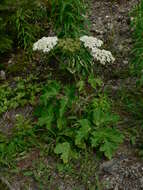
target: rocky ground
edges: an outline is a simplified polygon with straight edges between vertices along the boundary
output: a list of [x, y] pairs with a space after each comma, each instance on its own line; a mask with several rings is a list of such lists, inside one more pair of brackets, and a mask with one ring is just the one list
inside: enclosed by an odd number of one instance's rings
[[[135, 83], [135, 79], [131, 78], [127, 76], [122, 76], [122, 71], [128, 70], [130, 54], [132, 46], [131, 30], [130, 25], [131, 20], [130, 19], [129, 14], [134, 6], [138, 3], [136, 0], [130, 0], [132, 1], [125, 0], [116, 2], [114, 1], [105, 0], [99, 1], [101, 0], [92, 1], [92, 12], [90, 17], [92, 22], [92, 33], [101, 39], [103, 39], [110, 51], [112, 51], [116, 58], [116, 62], [114, 68], [116, 70], [111, 71], [107, 81], [107, 86], [108, 84], [113, 91], [118, 91], [121, 87], [132, 88]], [[126, 143], [121, 149], [120, 148], [114, 158], [110, 161], [103, 161], [100, 165], [99, 169], [100, 183], [104, 185], [103, 190], [139, 190], [143, 189], [143, 161], [136, 157], [133, 146], [132, 148]], [[119, 73], [117, 77], [117, 72]]]

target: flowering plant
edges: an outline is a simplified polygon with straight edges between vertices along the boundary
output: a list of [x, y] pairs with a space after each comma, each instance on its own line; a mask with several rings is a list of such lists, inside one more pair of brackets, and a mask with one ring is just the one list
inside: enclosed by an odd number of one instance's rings
[[44, 53], [48, 53], [49, 52], [57, 45], [58, 39], [57, 37], [44, 37], [42, 38], [36, 42], [34, 43], [33, 47], [33, 51], [37, 51], [38, 50], [43, 52]]
[[98, 48], [101, 47], [103, 45], [103, 41], [100, 40], [94, 37], [90, 36], [82, 36], [80, 39], [81, 42], [83, 42], [85, 47], [90, 49], [91, 50], [91, 54], [95, 60], [99, 61], [102, 65], [105, 65], [108, 61], [108, 63], [112, 63], [116, 60], [115, 59], [112, 55], [111, 52], [103, 49], [102, 50]]
[[[35, 43], [34, 42], [33, 49], [35, 51], [41, 51], [44, 53], [49, 53], [49, 58], [54, 56], [56, 60], [61, 63], [59, 65], [62, 69], [66, 69], [71, 73], [73, 74], [78, 73], [80, 76], [82, 73], [82, 76], [86, 74], [87, 73], [91, 73], [93, 69], [94, 61], [92, 60], [95, 60], [104, 65], [107, 63], [113, 63], [116, 59], [112, 56], [111, 52], [104, 49], [98, 49], [103, 45], [103, 41], [91, 36], [83, 36], [78, 39], [67, 38], [59, 39], [55, 36], [51, 37], [44, 37], [39, 40]], [[53, 49], [52, 53], [49, 52]]]
[[[85, 48], [88, 48], [91, 52], [91, 54], [95, 60], [99, 61], [102, 65], [105, 65], [107, 63], [112, 63], [116, 60], [115, 59], [111, 53], [111, 52], [104, 49], [98, 49], [103, 45], [103, 41], [91, 36], [85, 36], [87, 35], [80, 37], [80, 40], [84, 45]], [[36, 50], [40, 50], [46, 53], [50, 52], [50, 50], [51, 50], [57, 45], [59, 40], [58, 39], [55, 35], [54, 37], [44, 37], [39, 40], [35, 43], [34, 42], [33, 48], [34, 52]], [[72, 48], [71, 47], [75, 46], [77, 50], [80, 49], [80, 45], [78, 41], [79, 40], [74, 40], [70, 38], [66, 39], [60, 39], [60, 43], [59, 44], [60, 48], [68, 50], [72, 52]], [[69, 48], [68, 46], [69, 44]]]

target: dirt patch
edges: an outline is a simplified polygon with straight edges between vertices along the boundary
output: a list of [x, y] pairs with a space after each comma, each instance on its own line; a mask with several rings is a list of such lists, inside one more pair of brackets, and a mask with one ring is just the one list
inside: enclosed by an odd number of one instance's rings
[[112, 78], [113, 79], [117, 74], [119, 75], [115, 78], [119, 77], [120, 79], [120, 72], [122, 73], [128, 70], [129, 60], [129, 56], [131, 51], [132, 43], [131, 33], [130, 22], [130, 17], [129, 15], [134, 6], [138, 3], [137, 2], [136, 0], [127, 1], [127, 0], [120, 1], [98, 0], [97, 1], [93, 0], [92, 1], [91, 5], [92, 10], [90, 15], [90, 19], [92, 23], [92, 28], [91, 33], [92, 31], [93, 35], [104, 41], [107, 47], [105, 48], [112, 52], [116, 59], [115, 63], [113, 67], [112, 66], [105, 69], [105, 73], [106, 77], [108, 80]]

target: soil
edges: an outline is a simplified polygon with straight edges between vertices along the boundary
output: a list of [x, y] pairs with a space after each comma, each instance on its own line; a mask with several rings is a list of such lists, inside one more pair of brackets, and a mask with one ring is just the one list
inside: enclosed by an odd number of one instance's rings
[[[111, 52], [115, 55], [116, 59], [115, 65], [111, 68], [110, 72], [106, 72], [107, 84], [105, 85], [110, 86], [111, 91], [118, 91], [121, 87], [132, 88], [135, 86], [136, 80], [127, 76], [123, 74], [123, 71], [128, 71], [129, 67], [130, 58], [130, 54], [132, 46], [132, 40], [130, 24], [130, 19], [129, 15], [134, 6], [138, 3], [137, 0], [133, 0], [129, 1], [125, 0], [116, 2], [115, 1], [101, 0], [103, 1], [96, 0], [98, 1], [92, 1], [92, 10], [90, 18], [92, 23], [92, 31], [93, 35], [103, 40]], [[100, 165], [99, 169], [100, 183], [105, 186], [102, 188], [105, 190], [139, 190], [143, 189], [143, 161], [139, 159], [136, 155], [135, 148], [128, 146], [130, 145], [126, 142], [117, 152], [113, 159], [109, 161], [103, 161]]]

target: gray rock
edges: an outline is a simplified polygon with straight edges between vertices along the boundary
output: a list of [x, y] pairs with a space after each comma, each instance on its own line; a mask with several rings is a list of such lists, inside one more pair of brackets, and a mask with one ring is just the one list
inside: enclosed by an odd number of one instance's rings
[[2, 80], [6, 80], [6, 76], [5, 71], [1, 70], [0, 73], [0, 79]]
[[143, 177], [142, 177], [139, 179], [141, 188], [143, 188]]

